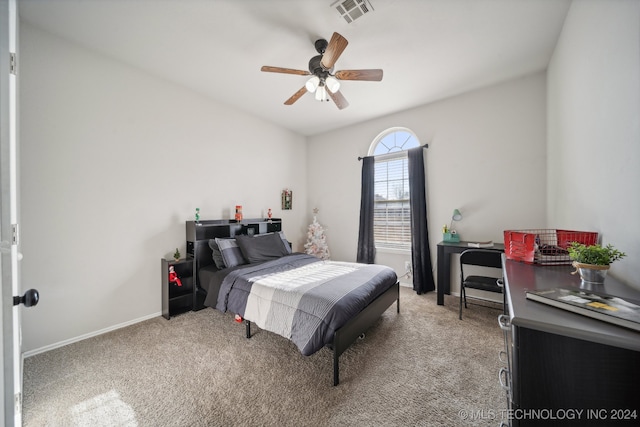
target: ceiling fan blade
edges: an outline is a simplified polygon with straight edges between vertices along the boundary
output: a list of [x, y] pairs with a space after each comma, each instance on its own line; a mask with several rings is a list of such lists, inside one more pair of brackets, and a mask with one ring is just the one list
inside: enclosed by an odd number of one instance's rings
[[308, 71], [294, 69], [278, 67], [268, 66], [262, 66], [260, 71], [266, 72], [283, 73], [287, 74], [306, 75], [310, 75], [310, 72]]
[[338, 59], [347, 46], [348, 42], [343, 36], [336, 32], [334, 32], [322, 57], [321, 64], [326, 70], [330, 70]]
[[329, 90], [327, 90], [327, 92], [334, 102], [339, 109], [341, 110], [349, 106], [349, 104], [345, 98], [341, 93], [339, 90], [334, 93]]
[[305, 86], [304, 86], [299, 90], [298, 91], [283, 103], [286, 105], [291, 105], [297, 101], [300, 98], [307, 92], [307, 90]]
[[366, 69], [364, 70], [342, 70], [335, 72], [335, 77], [340, 80], [350, 80], [373, 81], [381, 81], [383, 76], [383, 69]]

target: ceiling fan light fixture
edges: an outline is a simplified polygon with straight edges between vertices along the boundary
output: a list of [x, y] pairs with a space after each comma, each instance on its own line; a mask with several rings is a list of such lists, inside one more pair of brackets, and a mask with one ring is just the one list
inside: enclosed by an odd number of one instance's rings
[[305, 84], [306, 89], [310, 92], [313, 93], [318, 87], [320, 83], [320, 79], [316, 76], [312, 76]]
[[335, 93], [340, 89], [340, 83], [336, 78], [332, 76], [328, 76], [325, 80], [325, 83], [327, 88], [330, 92]]
[[315, 93], [315, 99], [322, 102], [323, 101], [327, 100], [327, 96], [326, 89], [324, 85], [322, 85], [318, 87]]
[[[313, 93], [316, 100], [323, 102], [332, 100], [340, 111], [350, 105], [340, 91], [343, 80], [382, 81], [383, 70], [377, 69], [338, 70], [334, 73], [334, 65], [348, 45], [348, 40], [338, 33], [334, 31], [329, 41], [325, 39], [318, 39], [315, 43], [316, 50], [319, 54], [312, 57], [308, 63], [308, 71], [288, 68], [269, 66], [262, 66], [260, 71], [306, 76], [306, 80], [303, 86], [284, 102], [284, 105], [292, 105], [308, 92]], [[368, 0], [338, 0], [341, 4], [340, 8], [350, 10], [352, 6], [357, 5], [364, 8], [368, 8]]]

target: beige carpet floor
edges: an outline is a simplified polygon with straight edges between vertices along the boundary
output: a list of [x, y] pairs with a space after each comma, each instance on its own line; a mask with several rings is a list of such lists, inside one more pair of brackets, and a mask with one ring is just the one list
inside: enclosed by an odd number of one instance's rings
[[498, 353], [503, 347], [503, 337], [496, 320], [499, 310], [473, 305], [465, 311], [463, 321], [458, 320], [457, 298], [446, 296], [445, 306], [436, 306], [436, 294], [417, 295], [410, 289], [401, 287], [401, 314], [392, 306], [373, 327], [340, 358], [341, 384], [332, 387], [332, 353], [326, 348], [308, 357], [302, 356], [294, 345], [282, 337], [253, 327], [254, 337], [244, 338], [244, 326], [233, 321], [233, 316], [210, 309], [186, 313], [168, 320], [159, 317], [25, 359], [24, 377], [23, 419], [26, 426], [396, 426], [497, 426], [507, 403], [498, 381]]

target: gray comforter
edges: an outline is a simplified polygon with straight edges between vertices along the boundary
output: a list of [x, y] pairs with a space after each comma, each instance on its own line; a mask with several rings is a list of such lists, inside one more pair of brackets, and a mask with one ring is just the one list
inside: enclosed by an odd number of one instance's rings
[[254, 323], [261, 328], [282, 335], [295, 343], [303, 355], [310, 355], [332, 342], [334, 332], [352, 318], [377, 297], [397, 282], [397, 276], [391, 268], [379, 265], [324, 261], [309, 255], [295, 253], [278, 259], [255, 265], [248, 265], [230, 272], [223, 280], [218, 295], [216, 308], [221, 311], [230, 311]]

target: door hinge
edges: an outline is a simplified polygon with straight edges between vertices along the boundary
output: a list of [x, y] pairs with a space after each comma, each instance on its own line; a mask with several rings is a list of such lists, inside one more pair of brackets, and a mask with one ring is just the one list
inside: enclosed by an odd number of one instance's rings
[[18, 245], [19, 238], [18, 229], [18, 224], [12, 224], [12, 240], [11, 244], [14, 245]]
[[18, 393], [14, 395], [15, 409], [15, 413], [17, 414], [21, 413], [22, 405], [22, 393]]
[[16, 53], [11, 52], [10, 55], [10, 74], [15, 75], [17, 75], [17, 62]]

